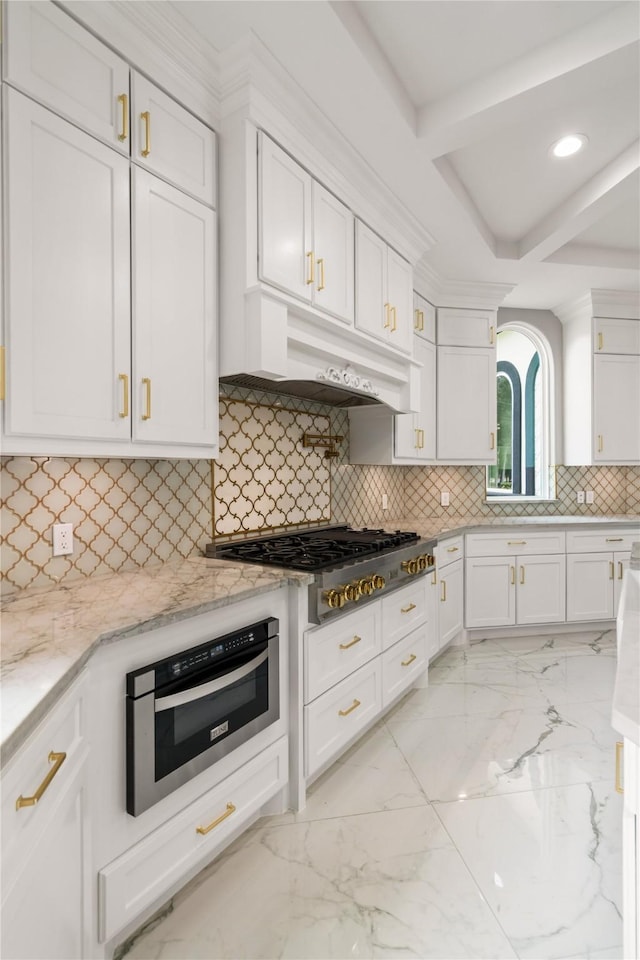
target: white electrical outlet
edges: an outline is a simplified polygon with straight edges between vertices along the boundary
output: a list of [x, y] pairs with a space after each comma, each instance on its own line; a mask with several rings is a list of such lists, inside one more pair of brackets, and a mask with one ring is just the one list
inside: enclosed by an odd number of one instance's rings
[[449, 491], [445, 490], [441, 490], [440, 497], [440, 502], [441, 506], [449, 506], [450, 502], [450, 496]]
[[586, 490], [586, 504], [593, 504], [594, 502], [594, 491], [590, 490]]
[[585, 492], [581, 490], [576, 492], [576, 502], [579, 504], [584, 504], [585, 502]]
[[58, 556], [69, 555], [73, 553], [73, 525], [70, 523], [58, 523], [53, 525], [53, 534], [52, 538], [53, 550], [53, 556]]
[[387, 510], [388, 508], [388, 496], [385, 492], [382, 495], [382, 510]]

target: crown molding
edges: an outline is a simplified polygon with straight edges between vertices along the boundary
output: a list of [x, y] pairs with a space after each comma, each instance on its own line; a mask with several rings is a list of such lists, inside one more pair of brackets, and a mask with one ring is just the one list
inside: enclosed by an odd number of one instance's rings
[[442, 278], [430, 265], [423, 262], [417, 264], [414, 270], [414, 287], [418, 293], [437, 307], [470, 308], [496, 310], [514, 288], [512, 284], [465, 281]]
[[243, 116], [268, 133], [319, 181], [344, 202], [363, 220], [409, 261], [414, 264], [435, 245], [435, 239], [400, 201], [344, 136], [284, 69], [258, 37], [250, 32], [220, 56], [220, 93], [223, 118], [241, 112]]
[[635, 319], [640, 318], [640, 292], [634, 291], [620, 291], [600, 289], [591, 289], [579, 297], [558, 305], [552, 310], [564, 324], [585, 316], [592, 317], [596, 316]]
[[91, 0], [56, 0], [58, 5], [141, 72], [211, 126], [217, 127], [220, 121], [219, 70], [219, 55], [170, 4], [149, 0]]

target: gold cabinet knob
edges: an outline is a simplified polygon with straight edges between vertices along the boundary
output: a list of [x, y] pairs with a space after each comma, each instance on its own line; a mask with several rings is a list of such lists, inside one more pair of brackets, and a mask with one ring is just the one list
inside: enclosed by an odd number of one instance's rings
[[356, 601], [360, 598], [361, 594], [360, 584], [357, 580], [345, 586], [343, 592], [344, 596], [347, 601]]
[[331, 609], [338, 609], [343, 607], [346, 601], [345, 593], [341, 590], [335, 589], [330, 589], [324, 593], [323, 598], [324, 600]]

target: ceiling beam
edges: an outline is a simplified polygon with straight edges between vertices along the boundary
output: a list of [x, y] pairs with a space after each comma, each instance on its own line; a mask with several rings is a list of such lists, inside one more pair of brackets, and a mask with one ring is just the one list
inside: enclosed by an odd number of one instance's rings
[[599, 267], [638, 271], [640, 270], [640, 250], [625, 249], [604, 247], [583, 243], [573, 242], [565, 245], [545, 259], [549, 262], [562, 264]]
[[424, 143], [431, 157], [436, 157], [460, 148], [477, 139], [480, 133], [485, 137], [522, 114], [521, 98], [528, 93], [590, 63], [638, 41], [640, 37], [640, 19], [636, 3], [624, 3], [572, 32], [538, 48], [482, 78], [474, 80], [455, 92], [419, 109], [417, 117], [417, 135]]

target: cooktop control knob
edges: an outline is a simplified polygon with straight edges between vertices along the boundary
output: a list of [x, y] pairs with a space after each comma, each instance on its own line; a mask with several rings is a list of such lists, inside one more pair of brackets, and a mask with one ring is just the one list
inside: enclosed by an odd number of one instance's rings
[[359, 581], [359, 586], [361, 595], [366, 596], [371, 596], [375, 589], [373, 584], [371, 578], [364, 578]]
[[343, 590], [344, 596], [347, 601], [357, 601], [361, 595], [361, 590], [359, 581], [355, 581], [346, 585]]
[[386, 581], [384, 577], [380, 575], [372, 575], [371, 580], [375, 589], [380, 590], [384, 588], [386, 584]]
[[338, 609], [343, 607], [347, 598], [342, 590], [330, 589], [323, 594], [323, 599], [331, 609]]
[[401, 565], [402, 569], [410, 575], [416, 575], [419, 571], [419, 566], [417, 557], [413, 559], [402, 561]]

